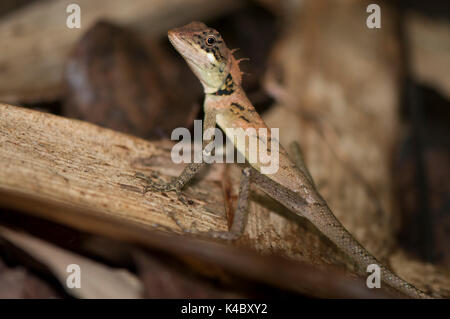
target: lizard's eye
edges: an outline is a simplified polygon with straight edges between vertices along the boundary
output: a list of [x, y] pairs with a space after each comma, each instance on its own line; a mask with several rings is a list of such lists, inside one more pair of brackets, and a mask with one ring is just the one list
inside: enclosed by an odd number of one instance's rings
[[208, 46], [212, 46], [216, 41], [215, 37], [211, 36], [208, 36], [206, 39], [206, 43]]

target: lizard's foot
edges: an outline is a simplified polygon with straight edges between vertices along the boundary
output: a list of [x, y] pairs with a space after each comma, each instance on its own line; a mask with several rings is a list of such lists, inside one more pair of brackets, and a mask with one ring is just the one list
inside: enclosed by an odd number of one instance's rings
[[[152, 173], [151, 177], [149, 177], [140, 172], [135, 173], [135, 177], [140, 179], [146, 182], [143, 193], [145, 194], [149, 191], [157, 191], [161, 192], [168, 191], [179, 191], [175, 185], [171, 182], [167, 183], [163, 183], [156, 172], [152, 172]], [[158, 179], [158, 182], [155, 182], [154, 179]]]
[[185, 196], [180, 190], [174, 190], [176, 193], [179, 201], [180, 201], [186, 206], [188, 206], [193, 204], [193, 201]]
[[[150, 191], [165, 192], [173, 191], [176, 192], [178, 198], [183, 204], [187, 205], [192, 204], [192, 200], [187, 199], [182, 193], [176, 183], [172, 182], [166, 183], [162, 182], [158, 175], [159, 174], [153, 171], [151, 177], [149, 177], [140, 172], [135, 173], [135, 177], [145, 181], [146, 183], [143, 190], [143, 195]], [[154, 179], [156, 179], [160, 182], [155, 182]]]

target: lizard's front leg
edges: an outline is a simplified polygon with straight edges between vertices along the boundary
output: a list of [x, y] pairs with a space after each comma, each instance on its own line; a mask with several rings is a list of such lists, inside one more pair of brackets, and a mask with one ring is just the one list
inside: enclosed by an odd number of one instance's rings
[[229, 231], [210, 231], [202, 233], [209, 237], [217, 238], [225, 240], [233, 240], [237, 239], [242, 236], [247, 222], [248, 216], [249, 197], [250, 193], [251, 175], [252, 170], [249, 166], [243, 170], [243, 172], [240, 183], [239, 194], [237, 206], [236, 211], [235, 209], [232, 225]]
[[167, 183], [158, 183], [154, 181], [150, 178], [139, 172], [135, 174], [135, 177], [144, 180], [146, 184], [143, 191], [144, 194], [150, 191], [156, 191], [163, 192], [172, 191], [176, 192], [179, 200], [186, 204], [187, 204], [187, 200], [183, 196], [181, 191], [185, 184], [187, 184], [206, 163], [202, 162], [203, 163], [191, 163], [186, 166], [181, 174]]
[[171, 191], [180, 192], [184, 185], [188, 183], [197, 173], [200, 169], [207, 164], [203, 162], [201, 163], [191, 163], [186, 166], [183, 171], [178, 177], [174, 178], [168, 183], [159, 183], [155, 182], [152, 178], [148, 177], [143, 174], [139, 172], [135, 174], [135, 177], [143, 180], [148, 184], [145, 185], [143, 193], [147, 193], [149, 191], [158, 191], [162, 192], [167, 191]]
[[[184, 186], [206, 165], [208, 161], [202, 161], [202, 163], [190, 163], [185, 167], [183, 171], [178, 177], [174, 178], [168, 183], [158, 183], [154, 181], [150, 178], [139, 172], [135, 174], [136, 179], [137, 178], [143, 179], [147, 184], [144, 188], [144, 194], [149, 191], [158, 191], [162, 192], [167, 191], [175, 191], [178, 195], [180, 199], [184, 202], [183, 198], [181, 196], [181, 191]], [[216, 113], [214, 110], [210, 110], [205, 113], [203, 128], [203, 136], [206, 130], [210, 128], [214, 129], [216, 124]], [[208, 144], [213, 138], [207, 140], [203, 139], [203, 143], [202, 152], [203, 157], [207, 157], [211, 155], [212, 144]]]

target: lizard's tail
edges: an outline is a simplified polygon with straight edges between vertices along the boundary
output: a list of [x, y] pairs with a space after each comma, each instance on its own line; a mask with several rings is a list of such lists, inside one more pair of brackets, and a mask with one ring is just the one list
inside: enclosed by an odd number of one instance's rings
[[326, 204], [321, 204], [319, 209], [315, 208], [313, 212], [304, 216], [308, 219], [324, 234], [351, 257], [357, 261], [361, 274], [365, 274], [368, 265], [375, 264], [379, 266], [381, 271], [381, 281], [388, 285], [412, 298], [433, 298], [396, 275], [384, 266], [363, 247], [341, 224], [330, 210]]
[[286, 207], [300, 216], [304, 217], [314, 224], [318, 229], [356, 262], [362, 275], [366, 275], [367, 266], [371, 264], [375, 264], [379, 266], [381, 271], [381, 281], [388, 285], [412, 298], [431, 298], [431, 297], [399, 277], [386, 268], [361, 245], [353, 237], [342, 225], [336, 218], [319, 194], [315, 191], [312, 183], [312, 179], [308, 178], [303, 171], [299, 170], [299, 174], [303, 174], [302, 180], [310, 181], [312, 184], [302, 188], [302, 194], [292, 192], [291, 190], [281, 185], [274, 182], [267, 176], [262, 174], [253, 174], [252, 178], [261, 189], [274, 198], [278, 198]]

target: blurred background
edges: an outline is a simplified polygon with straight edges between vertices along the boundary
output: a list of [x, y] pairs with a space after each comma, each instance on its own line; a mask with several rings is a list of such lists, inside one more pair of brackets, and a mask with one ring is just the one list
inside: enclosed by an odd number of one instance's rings
[[[1, 0], [0, 7], [0, 101], [62, 116], [86, 121], [149, 140], [168, 140], [173, 129], [179, 127], [193, 128], [193, 120], [202, 118], [203, 91], [200, 84], [167, 40], [167, 30], [196, 20], [204, 22], [221, 33], [229, 48], [239, 48], [234, 57], [250, 59], [240, 64], [244, 72], [243, 85], [250, 99], [270, 127], [279, 127], [282, 144], [299, 141], [317, 187], [339, 219], [368, 249], [423, 289], [450, 297], [450, 3], [446, 1], [376, 1], [381, 9], [381, 29], [369, 29], [366, 24], [368, 2], [356, 0], [256, 0], [252, 1], [194, 0], [77, 0], [81, 10], [81, 28], [68, 28], [66, 7], [71, 1]], [[14, 253], [5, 241], [0, 244], [0, 297], [70, 297], [53, 275]], [[151, 290], [146, 297], [191, 297], [194, 290], [204, 297], [289, 296], [294, 292], [266, 286], [261, 290], [256, 282], [244, 289], [234, 281], [228, 282], [228, 288], [205, 288], [203, 281], [171, 264], [171, 290]], [[16, 218], [4, 208], [0, 224], [45, 228], [54, 234], [47, 239], [79, 253], [98, 257], [94, 251], [79, 247], [79, 232], [24, 217]], [[149, 268], [155, 273], [166, 273], [167, 256], [145, 257], [139, 255], [133, 264], [124, 264], [122, 259], [101, 257], [102, 263], [117, 263], [139, 276], [135, 279], [153, 287], [166, 285], [150, 275]], [[298, 259], [307, 262], [311, 259], [305, 247]]]

